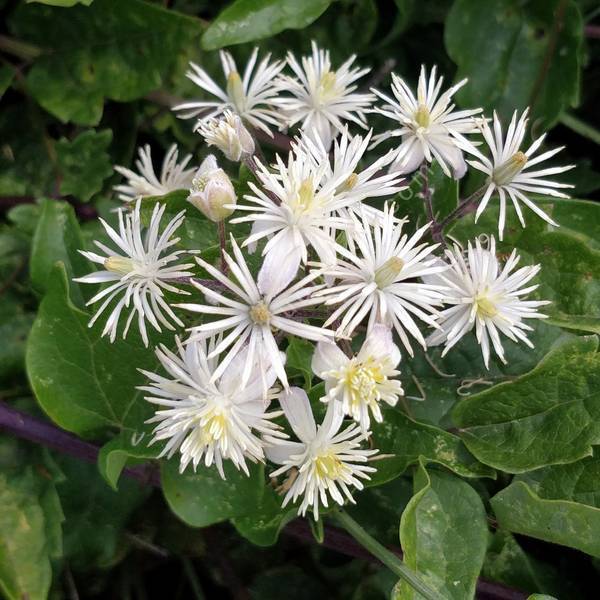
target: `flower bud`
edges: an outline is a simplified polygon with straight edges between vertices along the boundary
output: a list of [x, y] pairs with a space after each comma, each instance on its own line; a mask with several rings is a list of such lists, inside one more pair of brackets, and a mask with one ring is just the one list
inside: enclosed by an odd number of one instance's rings
[[209, 155], [202, 163], [192, 182], [192, 186], [187, 200], [210, 220], [214, 222], [220, 222], [227, 218], [233, 213], [236, 202], [236, 196], [234, 188], [228, 175], [217, 165], [217, 161], [213, 155]]
[[255, 148], [254, 140], [243, 124], [239, 116], [229, 111], [226, 111], [223, 118], [219, 120], [214, 119], [204, 123], [199, 126], [198, 131], [205, 139], [208, 145], [215, 145], [223, 152], [228, 159], [238, 163], [244, 156], [253, 155]]

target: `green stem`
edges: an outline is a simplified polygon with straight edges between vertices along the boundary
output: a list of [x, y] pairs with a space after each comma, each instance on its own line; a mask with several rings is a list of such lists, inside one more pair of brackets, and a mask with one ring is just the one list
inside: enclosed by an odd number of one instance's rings
[[436, 240], [435, 236], [443, 232], [445, 228], [456, 220], [475, 211], [478, 205], [478, 201], [482, 196], [487, 188], [487, 184], [477, 190], [464, 200], [460, 202], [456, 209], [447, 216], [439, 223], [435, 223], [432, 227], [432, 235]]
[[0, 35], [0, 51], [10, 54], [25, 60], [31, 60], [36, 58], [42, 54], [42, 50], [38, 47], [23, 41], [15, 39], [5, 35]]
[[600, 131], [571, 114], [567, 113], [562, 113], [558, 120], [567, 127], [580, 135], [589, 139], [595, 143], [600, 145]]
[[429, 600], [446, 600], [443, 596], [432, 590], [422, 582], [418, 575], [406, 566], [400, 559], [371, 536], [355, 521], [345, 512], [341, 510], [334, 514], [337, 521], [343, 527], [362, 545], [373, 555], [377, 558], [394, 573], [404, 580], [416, 591], [423, 597]]

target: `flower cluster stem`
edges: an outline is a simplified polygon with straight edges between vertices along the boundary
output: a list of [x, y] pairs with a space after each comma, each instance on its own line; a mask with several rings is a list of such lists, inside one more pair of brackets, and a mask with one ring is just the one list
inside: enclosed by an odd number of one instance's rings
[[478, 205], [479, 200], [485, 191], [487, 186], [484, 185], [464, 200], [460, 202], [456, 209], [449, 214], [440, 222], [435, 222], [432, 226], [431, 232], [434, 239], [438, 241], [441, 236], [443, 240], [443, 232], [448, 226], [460, 218], [475, 211]]
[[394, 573], [404, 580], [416, 591], [423, 597], [429, 600], [446, 600], [443, 596], [432, 590], [410, 569], [394, 554], [386, 548], [371, 536], [355, 521], [344, 511], [341, 510], [335, 513], [335, 518], [339, 524], [373, 555], [377, 557], [380, 561]]
[[225, 223], [224, 220], [218, 221], [218, 227], [220, 250], [221, 270], [223, 274], [227, 274], [228, 270], [228, 266], [225, 257], [226, 243], [227, 243]]

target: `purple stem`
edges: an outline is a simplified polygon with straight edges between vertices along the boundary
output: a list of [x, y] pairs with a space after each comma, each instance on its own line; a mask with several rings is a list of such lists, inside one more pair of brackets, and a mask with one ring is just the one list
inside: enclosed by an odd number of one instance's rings
[[[0, 429], [19, 438], [27, 440], [90, 463], [96, 463], [100, 449], [97, 445], [80, 439], [54, 425], [11, 407], [0, 400]], [[339, 529], [326, 525], [323, 546], [350, 557], [359, 558], [376, 564], [380, 562], [350, 536]], [[508, 588], [502, 585], [479, 579], [477, 585], [477, 600], [525, 600], [528, 595], [522, 592]], [[159, 488], [161, 484], [159, 472], [154, 462], [123, 469], [123, 475], [136, 480], [142, 484], [149, 485]], [[300, 540], [311, 543], [315, 541], [307, 521], [303, 519], [296, 519], [286, 526], [283, 533]], [[403, 553], [400, 548], [389, 546], [389, 550], [401, 558]]]

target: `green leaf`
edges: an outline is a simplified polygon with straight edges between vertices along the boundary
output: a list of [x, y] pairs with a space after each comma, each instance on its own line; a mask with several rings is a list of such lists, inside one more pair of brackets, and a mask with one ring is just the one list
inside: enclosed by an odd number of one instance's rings
[[464, 399], [454, 409], [453, 418], [461, 430], [461, 436], [469, 449], [481, 462], [510, 473], [519, 473], [551, 464], [572, 462], [591, 454], [592, 446], [600, 441], [600, 356], [597, 352], [598, 340], [596, 336], [571, 339], [553, 350], [530, 373]]
[[68, 10], [38, 5], [22, 5], [17, 8], [10, 24], [15, 36], [41, 47], [42, 55], [35, 60], [27, 75], [27, 90], [41, 106], [63, 122], [71, 121], [81, 125], [96, 125], [102, 117], [104, 98], [124, 102], [139, 98], [153, 90], [160, 88], [165, 74], [173, 68], [178, 58], [203, 30], [200, 21], [140, 0], [117, 2], [110, 0], [96, 0], [90, 7], [76, 6]]
[[396, 207], [396, 215], [400, 217], [408, 216], [411, 226], [415, 228], [429, 221], [425, 207], [424, 192], [427, 188], [430, 194], [434, 213], [439, 221], [455, 209], [458, 204], [458, 180], [446, 176], [437, 162], [428, 165], [426, 175], [419, 170], [415, 172], [407, 189], [403, 190], [395, 197]]
[[120, 476], [124, 468], [129, 465], [139, 464], [155, 458], [160, 452], [160, 445], [148, 446], [153, 434], [149, 431], [144, 431], [146, 425], [139, 423], [140, 432], [128, 430], [122, 431], [111, 440], [102, 446], [98, 456], [98, 468], [102, 476], [113, 490], [117, 490]]
[[276, 543], [282, 528], [297, 517], [297, 508], [288, 506], [283, 510], [281, 506], [281, 498], [272, 487], [267, 486], [257, 509], [253, 510], [250, 514], [233, 518], [232, 522], [238, 533], [256, 545], [261, 546], [270, 546]]
[[377, 472], [373, 474], [367, 485], [378, 485], [401, 475], [409, 465], [421, 462], [431, 462], [443, 465], [462, 477], [485, 477], [496, 478], [493, 470], [477, 461], [468, 451], [459, 437], [434, 426], [412, 420], [399, 410], [387, 408], [384, 411], [384, 418], [382, 423], [373, 422], [371, 426], [374, 447], [378, 448], [381, 455], [392, 455], [394, 456], [376, 461]]
[[332, 0], [304, 0], [300, 2], [293, 0], [235, 0], [232, 4], [222, 11], [209, 27], [202, 38], [202, 45], [205, 50], [212, 50], [226, 46], [270, 37], [286, 29], [302, 29], [318, 18], [328, 7]]
[[88, 327], [89, 315], [75, 307], [68, 297], [66, 272], [62, 267], [55, 270], [49, 284], [49, 289], [41, 304], [28, 341], [26, 357], [27, 371], [32, 388], [40, 405], [56, 424], [82, 436], [92, 436], [107, 427], [124, 428], [138, 436], [143, 429], [143, 422], [153, 413], [150, 404], [144, 401], [142, 392], [135, 388], [145, 380], [137, 369], [155, 369], [156, 359], [151, 349], [144, 348], [137, 332], [130, 332], [127, 339], [111, 344], [106, 337], [101, 338], [102, 325], [97, 324], [92, 328]]
[[571, 583], [553, 566], [540, 560], [526, 552], [511, 533], [500, 529], [494, 535], [490, 544], [482, 572], [483, 578], [498, 582], [510, 587], [529, 592], [541, 591], [551, 593], [562, 598], [575, 597], [584, 597], [580, 590]]
[[491, 504], [499, 524], [503, 529], [574, 548], [600, 559], [600, 508], [567, 500], [555, 500], [542, 498], [524, 481], [515, 481], [491, 499]]
[[163, 494], [170, 508], [179, 518], [192, 527], [205, 527], [231, 518], [260, 513], [261, 500], [265, 489], [263, 466], [249, 465], [250, 477], [237, 470], [229, 461], [225, 461], [224, 468], [226, 479], [222, 479], [214, 465], [210, 469], [201, 464], [196, 473], [190, 470], [179, 474], [179, 463], [174, 460], [161, 462], [161, 477]]
[[98, 131], [90, 130], [82, 133], [72, 141], [61, 139], [56, 145], [57, 158], [62, 178], [59, 191], [64, 195], [71, 195], [83, 202], [89, 201], [91, 197], [102, 189], [104, 180], [112, 175], [113, 171], [110, 157], [107, 151], [112, 139], [112, 132], [108, 130]]
[[33, 321], [33, 314], [25, 313], [14, 312], [10, 317], [2, 315], [0, 318], [0, 340], [2, 340], [0, 347], [0, 379], [19, 373], [24, 370], [24, 363], [26, 342], [27, 336], [31, 328]]
[[66, 270], [71, 297], [78, 306], [82, 307], [84, 303], [82, 293], [79, 287], [72, 279], [84, 275], [90, 270], [88, 261], [77, 251], [83, 248], [83, 242], [79, 226], [72, 207], [67, 203], [49, 199], [42, 201], [41, 212], [33, 238], [30, 261], [30, 274], [33, 287], [40, 293], [44, 293], [48, 288], [54, 265], [61, 260]]
[[312, 386], [312, 382], [313, 374], [311, 366], [312, 358], [314, 351], [314, 345], [308, 341], [297, 337], [290, 337], [286, 353], [286, 367], [290, 369], [290, 374], [293, 374], [295, 370], [303, 375], [305, 382], [305, 388], [308, 392]]
[[574, 0], [534, 0], [524, 3], [517, 0], [456, 0], [447, 18], [445, 32], [445, 42], [448, 53], [458, 66], [457, 80], [469, 76], [469, 83], [456, 95], [462, 106], [497, 110], [506, 120], [515, 109], [522, 110], [531, 104], [534, 119], [540, 119], [539, 125], [548, 127], [555, 122], [562, 111], [578, 102], [583, 26], [579, 10]]
[[[514, 247], [518, 250], [524, 264], [541, 264], [541, 271], [534, 281], [541, 285], [530, 297], [553, 301], [548, 307], [543, 307], [543, 312], [551, 317], [551, 322], [562, 327], [600, 333], [600, 252], [597, 248], [600, 237], [600, 204], [574, 200], [539, 200], [535, 202], [562, 226], [556, 229], [530, 213], [527, 217], [527, 229], [521, 229], [513, 209], [509, 209], [507, 216], [507, 233], [505, 241], [497, 244], [498, 252], [508, 254]], [[497, 230], [498, 202], [493, 201], [475, 226], [472, 217], [464, 219], [450, 231], [461, 240], [471, 239], [483, 232], [488, 233]]]
[[94, 568], [108, 568], [122, 555], [124, 530], [132, 514], [148, 496], [151, 489], [131, 480], [121, 482], [119, 494], [110, 489], [99, 475], [94, 465], [66, 457], [60, 457], [60, 466], [66, 477], [65, 482], [58, 486], [58, 490], [65, 515], [64, 536], [64, 554], [72, 569], [87, 572]]
[[[432, 470], [427, 471], [422, 463], [415, 476], [415, 493], [402, 516], [400, 527], [400, 538], [406, 565], [415, 571], [427, 585], [448, 599], [467, 600], [474, 597], [476, 584], [485, 556], [488, 538], [486, 513], [480, 497], [470, 485], [450, 474]], [[400, 584], [402, 600], [411, 600], [419, 596], [403, 580]]]
[[0, 442], [0, 501], [2, 508], [0, 512], [0, 590], [8, 600], [46, 600], [52, 579], [51, 562], [62, 554], [61, 526], [63, 517], [55, 486], [59, 476], [38, 451], [24, 448], [14, 440], [3, 438]]

